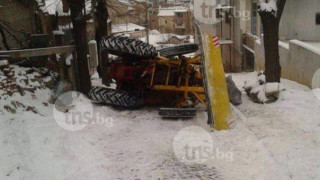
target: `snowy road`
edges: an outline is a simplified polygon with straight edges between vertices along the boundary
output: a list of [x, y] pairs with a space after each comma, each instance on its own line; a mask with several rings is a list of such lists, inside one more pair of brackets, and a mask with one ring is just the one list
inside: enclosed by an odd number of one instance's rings
[[[176, 157], [173, 150], [173, 139], [179, 132], [186, 127], [197, 125], [206, 121], [206, 114], [201, 106], [197, 118], [190, 120], [164, 120], [158, 117], [156, 109], [148, 108], [137, 111], [118, 111], [101, 106], [94, 108], [101, 113], [109, 114], [114, 119], [109, 127], [98, 125], [91, 125], [80, 131], [76, 132], [67, 131], [58, 126], [53, 118], [52, 112], [53, 106], [44, 107], [43, 102], [47, 102], [51, 92], [47, 90], [37, 90], [34, 96], [30, 93], [22, 98], [18, 95], [10, 98], [6, 101], [0, 100], [0, 105], [10, 104], [10, 101], [15, 100], [37, 107], [40, 114], [18, 111], [13, 116], [1, 108], [0, 113], [0, 179], [37, 179], [41, 180], [62, 179], [162, 179], [320, 179], [320, 132], [319, 128], [320, 102], [308, 88], [289, 81], [284, 81], [287, 91], [282, 93], [279, 101], [270, 105], [260, 105], [252, 103], [244, 94], [244, 104], [238, 107], [240, 111], [235, 110], [236, 127], [228, 131], [210, 132], [214, 145], [220, 152], [233, 152], [232, 162], [224, 159], [213, 159], [201, 164], [189, 164], [179, 161]], [[236, 74], [234, 78], [239, 87], [243, 86], [243, 80], [256, 74], [250, 73]]]
[[[88, 126], [83, 130], [76, 132], [66, 131], [57, 125], [52, 116], [52, 107], [45, 107], [41, 106], [41, 102], [46, 101], [46, 97], [49, 97], [50, 91], [37, 91], [36, 96], [40, 98], [35, 100], [29, 99], [24, 100], [28, 102], [34, 102], [35, 106], [42, 107], [39, 111], [44, 117], [32, 113], [26, 112], [11, 115], [1, 110], [1, 121], [0, 132], [1, 142], [0, 165], [0, 179], [116, 179], [210, 179], [216, 179], [221, 176], [214, 167], [206, 164], [187, 165], [176, 159], [172, 147], [172, 142], [175, 135], [183, 128], [195, 124], [193, 120], [178, 121], [168, 120], [162, 120], [158, 117], [156, 109], [144, 109], [137, 111], [118, 111], [110, 109], [106, 107], [96, 107], [95, 110], [102, 113], [106, 113], [114, 117], [110, 127], [95, 125]], [[203, 116], [198, 118], [205, 118], [205, 114], [200, 112]]]

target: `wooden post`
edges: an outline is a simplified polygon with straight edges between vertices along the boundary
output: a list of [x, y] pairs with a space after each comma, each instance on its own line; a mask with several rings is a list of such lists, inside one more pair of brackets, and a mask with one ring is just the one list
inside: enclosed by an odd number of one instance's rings
[[105, 51], [101, 51], [100, 54], [100, 65], [102, 77], [101, 76], [102, 80], [102, 83], [107, 86], [111, 85], [110, 84], [108, 77], [108, 73], [110, 72], [110, 67], [108, 67], [109, 58], [108, 57], [108, 53]]
[[[67, 79], [67, 76], [65, 63], [66, 57], [65, 59], [65, 54], [59, 54], [60, 58], [59, 59], [59, 71], [60, 79], [63, 80]], [[55, 46], [62, 46], [63, 44], [63, 35], [61, 34], [54, 34], [54, 38]]]
[[85, 16], [83, 12], [85, 8], [85, 1], [83, 0], [67, 0], [66, 2], [68, 3], [70, 10], [71, 14], [71, 18], [73, 26], [73, 33], [76, 47], [77, 57], [74, 61], [74, 68], [76, 69], [75, 74], [76, 80], [79, 80], [79, 86], [76, 86], [78, 91], [86, 95], [88, 94], [91, 88], [91, 84], [88, 65], [88, 60], [87, 56], [88, 52], [87, 31], [86, 20]]
[[90, 58], [89, 63], [89, 72], [91, 76], [95, 71], [98, 65], [98, 57], [97, 42], [93, 40], [89, 42], [89, 54]]
[[76, 51], [72, 52], [72, 59], [71, 66], [72, 82], [73, 90], [77, 90], [79, 86], [80, 85], [79, 80], [77, 77], [78, 72], [77, 70], [78, 68], [76, 63], [74, 63], [78, 61], [76, 61], [77, 57], [77, 53], [75, 52]]

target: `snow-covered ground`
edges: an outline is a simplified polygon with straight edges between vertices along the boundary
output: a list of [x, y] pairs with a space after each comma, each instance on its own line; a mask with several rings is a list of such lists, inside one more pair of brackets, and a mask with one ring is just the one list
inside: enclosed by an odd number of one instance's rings
[[[177, 134], [186, 127], [195, 126], [205, 127], [206, 113], [203, 107], [198, 107], [198, 114], [196, 118], [187, 120], [166, 120], [159, 118], [156, 108], [146, 108], [135, 111], [120, 111], [104, 106], [95, 106], [95, 111], [101, 114], [107, 114], [113, 118], [108, 127], [92, 124], [82, 130], [75, 132], [68, 131], [58, 126], [53, 117], [53, 105], [48, 102], [52, 92], [48, 89], [39, 89], [34, 93], [28, 92], [22, 98], [19, 94], [0, 100], [0, 179], [78, 179], [211, 179], [320, 179], [320, 101], [315, 94], [318, 90], [312, 91], [308, 88], [288, 80], [283, 80], [282, 84], [288, 89], [281, 93], [279, 101], [275, 103], [267, 105], [254, 104], [243, 94], [244, 103], [237, 108], [233, 108], [236, 125], [233, 129], [226, 131], [209, 131], [213, 144], [213, 148], [224, 153], [231, 152], [232, 156], [228, 159], [218, 158], [212, 159], [200, 164], [188, 164], [178, 160], [175, 155], [173, 148], [173, 141]], [[16, 100], [37, 108], [38, 113], [17, 110], [17, 114], [12, 114], [1, 108], [14, 100]], [[241, 89], [244, 81], [256, 75], [255, 73], [234, 74], [233, 78]]]

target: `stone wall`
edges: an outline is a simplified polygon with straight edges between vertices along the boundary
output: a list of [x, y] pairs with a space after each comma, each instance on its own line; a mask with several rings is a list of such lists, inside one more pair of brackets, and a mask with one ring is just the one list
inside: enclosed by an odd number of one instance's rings
[[[301, 41], [295, 40], [289, 41], [289, 45], [279, 41], [280, 62], [282, 69], [282, 77], [286, 79], [292, 80], [305, 85], [311, 88], [320, 88], [320, 48], [310, 45]], [[258, 71], [264, 70], [265, 66], [264, 49], [263, 43], [259, 40], [255, 42], [255, 70]]]

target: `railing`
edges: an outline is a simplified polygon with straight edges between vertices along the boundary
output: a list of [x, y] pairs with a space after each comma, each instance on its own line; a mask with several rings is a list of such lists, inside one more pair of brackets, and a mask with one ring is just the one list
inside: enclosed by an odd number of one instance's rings
[[62, 46], [58, 47], [52, 47], [46, 48], [30, 49], [18, 50], [4, 51], [0, 51], [0, 56], [7, 56], [12, 59], [22, 58], [35, 57], [51, 55], [59, 54], [72, 53], [74, 50], [75, 52], [75, 46]]
[[[75, 90], [76, 90], [79, 83], [76, 77], [77, 77], [77, 70], [75, 67], [73, 62], [75, 62], [76, 57], [75, 50], [75, 46], [60, 46], [56, 47], [41, 48], [33, 49], [14, 50], [8, 51], [0, 51], [0, 57], [7, 59], [10, 62], [12, 62], [12, 59], [27, 58], [43, 56], [47, 56], [59, 54], [62, 56], [60, 56], [59, 67], [60, 71], [59, 73], [62, 80], [68, 79], [72, 83], [74, 91]], [[65, 61], [66, 57], [63, 55], [67, 53], [72, 53], [73, 59], [70, 68], [67, 67]], [[68, 69], [72, 72], [69, 73], [70, 76], [68, 76]]]

